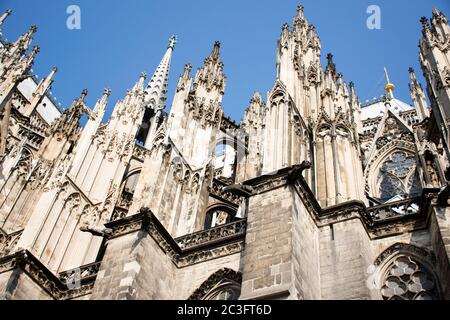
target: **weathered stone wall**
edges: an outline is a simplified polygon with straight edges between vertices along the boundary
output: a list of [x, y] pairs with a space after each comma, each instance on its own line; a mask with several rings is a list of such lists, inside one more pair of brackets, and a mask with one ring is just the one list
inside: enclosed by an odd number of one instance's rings
[[446, 208], [436, 207], [435, 210], [436, 214], [432, 216], [430, 224], [431, 244], [434, 251], [437, 257], [437, 262], [436, 269], [441, 278], [440, 281], [442, 285], [443, 294], [446, 299], [450, 300], [450, 208]]
[[2, 273], [0, 273], [0, 300], [6, 300], [11, 299], [11, 293], [9, 288], [10, 286], [10, 280], [13, 276], [14, 279], [13, 272], [13, 270]]
[[101, 266], [93, 292], [92, 299], [132, 300], [137, 299], [141, 300], [148, 299], [172, 299], [175, 278], [174, 273], [175, 267], [170, 259], [155, 242], [145, 231], [141, 231], [122, 236], [109, 241], [105, 256]]
[[366, 285], [367, 269], [369, 266], [368, 258], [370, 258], [369, 238], [360, 220], [354, 219], [322, 227], [320, 230], [320, 267], [321, 295], [322, 299], [369, 299], [369, 290]]
[[174, 291], [174, 299], [181, 300], [188, 299], [192, 294], [197, 289], [212, 275], [218, 271], [225, 268], [231, 269], [235, 271], [240, 271], [241, 253], [231, 255], [208, 261], [179, 269], [176, 270], [176, 279]]
[[319, 251], [319, 231], [311, 216], [295, 192], [291, 192], [294, 198], [293, 223], [292, 233], [293, 243], [293, 270], [294, 286], [291, 292], [291, 299], [320, 299], [320, 284]]
[[293, 202], [292, 191], [286, 186], [272, 191], [250, 197], [249, 206], [248, 223], [245, 248], [243, 260], [243, 268], [242, 299], [250, 299], [269, 296], [279, 296], [288, 297], [292, 284], [292, 273], [293, 269], [292, 252], [292, 222]]
[[228, 268], [236, 271], [240, 271], [241, 253], [234, 254], [182, 268], [178, 268], [171, 259], [158, 245], [153, 238], [144, 231], [139, 231], [110, 240], [90, 299], [99, 299], [154, 300], [186, 299], [208, 279], [211, 275], [224, 268]]
[[90, 300], [92, 296], [93, 295], [89, 294], [87, 295], [83, 295], [83, 296], [72, 299], [70, 300], [77, 300], [81, 301], [86, 300]]
[[26, 274], [26, 273], [16, 269], [13, 273], [12, 278], [14, 279], [10, 279], [9, 289], [11, 294], [11, 300], [53, 300], [53, 298], [38, 284]]

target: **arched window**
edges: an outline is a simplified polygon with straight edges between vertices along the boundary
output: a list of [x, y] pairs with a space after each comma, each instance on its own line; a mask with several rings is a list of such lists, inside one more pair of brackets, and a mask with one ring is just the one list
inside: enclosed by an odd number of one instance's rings
[[408, 153], [404, 151], [396, 151], [389, 156], [381, 166], [379, 171], [377, 180], [378, 196], [381, 202], [386, 202], [396, 197], [407, 198], [418, 196], [421, 191], [420, 180], [417, 173], [416, 166], [416, 160], [413, 154]]
[[226, 268], [218, 271], [210, 276], [190, 297], [189, 300], [238, 300], [241, 294], [242, 273]]
[[208, 211], [205, 218], [205, 223], [204, 228], [207, 229], [213, 228], [227, 224], [233, 222], [236, 216], [236, 210], [226, 207], [218, 206]]
[[236, 157], [236, 149], [233, 143], [224, 138], [216, 144], [215, 159], [215, 177], [219, 179], [221, 178], [228, 179], [232, 179], [235, 173]]
[[117, 204], [117, 206], [123, 209], [129, 209], [131, 206], [133, 202], [134, 194], [139, 178], [141, 172], [137, 171], [129, 175], [123, 183], [123, 187], [121, 195]]
[[235, 301], [239, 299], [241, 292], [241, 288], [239, 284], [233, 281], [225, 280], [227, 281], [222, 282], [213, 289], [207, 294], [203, 300], [214, 300], [231, 301]]
[[124, 186], [124, 191], [128, 192], [129, 193], [134, 194], [139, 178], [140, 172], [135, 172], [128, 177]]
[[385, 276], [382, 282], [381, 294], [384, 300], [438, 300], [439, 298], [438, 282], [432, 273], [421, 263], [416, 259], [411, 256], [403, 255], [399, 255], [391, 262], [386, 270]]

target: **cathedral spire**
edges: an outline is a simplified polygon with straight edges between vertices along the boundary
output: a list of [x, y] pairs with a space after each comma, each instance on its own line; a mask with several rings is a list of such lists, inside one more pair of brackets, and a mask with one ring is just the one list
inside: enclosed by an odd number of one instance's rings
[[168, 46], [166, 52], [161, 61], [150, 81], [145, 91], [146, 95], [145, 100], [146, 107], [155, 110], [155, 111], [164, 109], [167, 96], [166, 97], [169, 78], [170, 66], [171, 61], [173, 52], [177, 41], [177, 37], [175, 35], [170, 38]]

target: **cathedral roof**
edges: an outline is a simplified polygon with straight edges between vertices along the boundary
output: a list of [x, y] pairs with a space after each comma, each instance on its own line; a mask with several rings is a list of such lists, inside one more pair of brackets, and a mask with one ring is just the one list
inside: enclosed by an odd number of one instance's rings
[[[386, 109], [385, 104], [382, 99], [378, 99], [373, 101], [373, 102], [362, 106], [361, 120], [365, 120], [370, 119], [377, 118], [383, 115]], [[390, 101], [391, 107], [394, 111], [401, 112], [409, 111], [414, 110], [414, 107], [410, 105], [395, 98]]]

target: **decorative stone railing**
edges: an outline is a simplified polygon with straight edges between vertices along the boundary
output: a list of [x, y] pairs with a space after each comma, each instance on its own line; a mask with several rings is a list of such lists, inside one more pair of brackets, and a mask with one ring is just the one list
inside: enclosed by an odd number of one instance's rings
[[19, 240], [23, 232], [23, 230], [22, 230], [9, 234], [0, 229], [0, 256], [5, 256], [11, 253], [11, 252], [14, 248]]
[[74, 283], [78, 281], [82, 284], [92, 281], [96, 278], [101, 265], [101, 261], [96, 262], [66, 271], [59, 273], [59, 279], [64, 283]]
[[175, 239], [175, 241], [183, 251], [184, 250], [194, 249], [202, 245], [211, 244], [218, 240], [225, 241], [223, 240], [232, 238], [239, 237], [245, 234], [247, 224], [245, 219], [233, 222], [232, 223], [202, 231]]
[[389, 203], [373, 207], [370, 207], [367, 209], [371, 218], [373, 222], [388, 221], [394, 219], [416, 214], [419, 213], [420, 203], [420, 198], [411, 198], [413, 199], [408, 199], [391, 203]]

